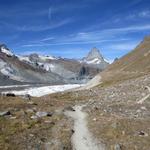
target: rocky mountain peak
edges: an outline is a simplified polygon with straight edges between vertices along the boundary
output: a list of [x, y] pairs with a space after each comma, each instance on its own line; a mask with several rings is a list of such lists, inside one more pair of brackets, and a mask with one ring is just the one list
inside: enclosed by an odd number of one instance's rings
[[86, 60], [89, 60], [87, 61], [91, 60], [96, 59], [96, 58], [100, 60], [104, 60], [102, 55], [101, 55], [99, 50], [95, 47], [93, 48], [92, 48], [90, 52], [88, 54], [86, 58]]
[[39, 55], [35, 53], [29, 55], [29, 60], [32, 62], [37, 62], [39, 59]]
[[99, 50], [100, 49], [98, 49], [95, 47], [91, 49], [91, 50], [85, 58], [83, 58], [83, 62], [88, 63], [86, 64], [100, 65], [107, 66], [108, 64], [109, 63], [105, 61], [102, 55]]

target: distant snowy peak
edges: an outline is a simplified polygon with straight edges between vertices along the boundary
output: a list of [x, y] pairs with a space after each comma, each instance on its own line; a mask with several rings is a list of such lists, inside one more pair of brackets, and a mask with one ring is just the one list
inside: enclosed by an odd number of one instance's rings
[[18, 58], [22, 61], [32, 62], [43, 61], [52, 60], [56, 60], [57, 58], [53, 56], [47, 56], [41, 55], [34, 53], [35, 54], [31, 54], [26, 56], [18, 56]]
[[41, 55], [34, 53], [36, 54], [31, 54], [28, 56], [32, 59], [33, 58], [39, 59], [44, 61], [49, 60], [56, 60], [57, 58], [53, 56], [49, 55], [45, 56], [46, 55]]
[[0, 51], [8, 56], [13, 56], [14, 54], [8, 49], [6, 45], [2, 44], [1, 46], [0, 44]]
[[26, 62], [30, 64], [34, 64], [36, 63], [39, 64], [37, 63], [42, 64], [40, 63], [44, 64], [50, 61], [51, 60], [55, 60], [59, 59], [53, 56], [47, 56], [41, 55], [34, 53], [35, 54], [31, 54], [26, 56], [18, 56], [19, 60], [22, 61]]
[[17, 56], [20, 61], [29, 62], [30, 62], [29, 57], [27, 56], [21, 56], [19, 55]]
[[105, 61], [99, 50], [95, 47], [94, 48], [93, 47], [89, 53], [88, 53], [87, 57], [83, 58], [83, 62], [84, 62], [88, 64], [100, 64], [104, 62], [105, 62]]
[[56, 60], [57, 58], [53, 56], [51, 56], [47, 55], [49, 56], [39, 55], [39, 58], [43, 60]]
[[103, 60], [103, 56], [101, 55], [99, 50], [95, 47], [93, 48], [92, 48], [90, 52], [88, 54], [86, 58], [86, 60], [92, 60], [96, 58], [100, 60]]

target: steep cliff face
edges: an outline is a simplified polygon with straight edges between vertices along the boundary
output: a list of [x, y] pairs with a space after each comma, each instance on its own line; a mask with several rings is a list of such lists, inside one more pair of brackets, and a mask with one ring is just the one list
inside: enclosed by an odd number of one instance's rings
[[[95, 47], [94, 48], [93, 47], [89, 53], [88, 53], [87, 57], [84, 58], [84, 60], [88, 62], [93, 61], [93, 63], [96, 63], [97, 64], [102, 62], [103, 60], [104, 62], [104, 59], [99, 50]], [[95, 61], [95, 62], [92, 60], [95, 60], [96, 59], [100, 61]]]
[[109, 63], [105, 61], [104, 57], [102, 55], [99, 50], [95, 47], [91, 49], [91, 50], [85, 58], [83, 58], [83, 62], [84, 62], [90, 65], [95, 66], [95, 67], [103, 70], [104, 69], [109, 65]]

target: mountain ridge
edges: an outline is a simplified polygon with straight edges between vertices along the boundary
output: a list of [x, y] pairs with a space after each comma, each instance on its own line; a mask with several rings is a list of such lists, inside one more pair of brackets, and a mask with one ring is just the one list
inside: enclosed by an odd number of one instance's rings
[[67, 59], [58, 57], [50, 56], [45, 56], [37, 54], [36, 53], [24, 56], [19, 56], [12, 53], [10, 49], [8, 49], [6, 45], [2, 44], [0, 48], [0, 72], [5, 76], [6, 76], [11, 79], [14, 80], [22, 82], [37, 83], [51, 83], [56, 84], [61, 83], [59, 84], [66, 83], [81, 83], [86, 82], [90, 79], [92, 78], [99, 72], [106, 68], [107, 64], [105, 67], [102, 62], [98, 64], [92, 63], [94, 64], [89, 64], [85, 62], [81, 62], [77, 60], [73, 59]]
[[107, 67], [104, 71], [99, 74], [102, 78], [101, 82], [103, 82], [103, 85], [106, 85], [118, 82], [121, 82], [125, 80], [131, 79], [148, 74], [150, 73], [150, 36], [146, 36], [136, 47], [136, 48], [131, 51], [127, 54], [116, 61], [115, 61]]

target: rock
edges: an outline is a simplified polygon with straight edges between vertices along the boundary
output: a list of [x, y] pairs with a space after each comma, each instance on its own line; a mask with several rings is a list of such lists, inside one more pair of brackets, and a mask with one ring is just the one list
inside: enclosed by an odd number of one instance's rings
[[110, 126], [115, 129], [116, 129], [118, 125], [117, 122], [115, 122]]
[[6, 116], [11, 115], [10, 111], [3, 111], [5, 112], [0, 112], [0, 116]]
[[63, 110], [64, 109], [57, 109], [56, 111], [55, 109], [55, 114], [59, 114], [58, 115], [62, 114]]
[[143, 110], [147, 110], [146, 107], [142, 106], [141, 109]]
[[98, 110], [98, 108], [99, 107], [95, 106], [95, 110]]
[[148, 134], [143, 131], [141, 131], [137, 134], [139, 134], [139, 136], [148, 136]]
[[29, 94], [25, 94], [27, 95], [22, 96], [22, 98], [27, 100], [31, 100], [31, 96]]
[[33, 105], [37, 105], [37, 104], [31, 101], [29, 102], [28, 103], [28, 104]]
[[72, 129], [72, 131], [71, 129], [72, 135], [75, 131]]
[[18, 117], [14, 116], [12, 117], [9, 118], [11, 119], [16, 119]]
[[17, 96], [13, 93], [7, 93], [6, 96], [9, 97], [14, 97]]
[[29, 134], [30, 137], [34, 137], [34, 135], [33, 134]]
[[135, 112], [140, 113], [141, 113], [141, 110], [139, 109]]
[[50, 120], [46, 120], [43, 122], [50, 124], [52, 122]]
[[121, 146], [119, 145], [121, 144], [115, 144], [114, 149], [115, 150], [122, 150]]
[[122, 135], [125, 135], [125, 131], [122, 131]]
[[40, 118], [43, 117], [47, 116], [51, 117], [53, 114], [54, 113], [48, 112], [38, 112], [37, 111], [36, 116]]
[[35, 111], [32, 109], [27, 109], [26, 112], [29, 113], [33, 113]]
[[39, 139], [42, 141], [40, 142], [46, 142], [46, 140], [48, 139], [44, 138]]
[[31, 119], [37, 119], [38, 117], [34, 115], [35, 116], [31, 116]]
[[93, 118], [93, 121], [97, 121], [97, 119], [95, 118]]
[[74, 111], [76, 110], [72, 108], [74, 107], [69, 106], [65, 108], [65, 110], [70, 111]]

